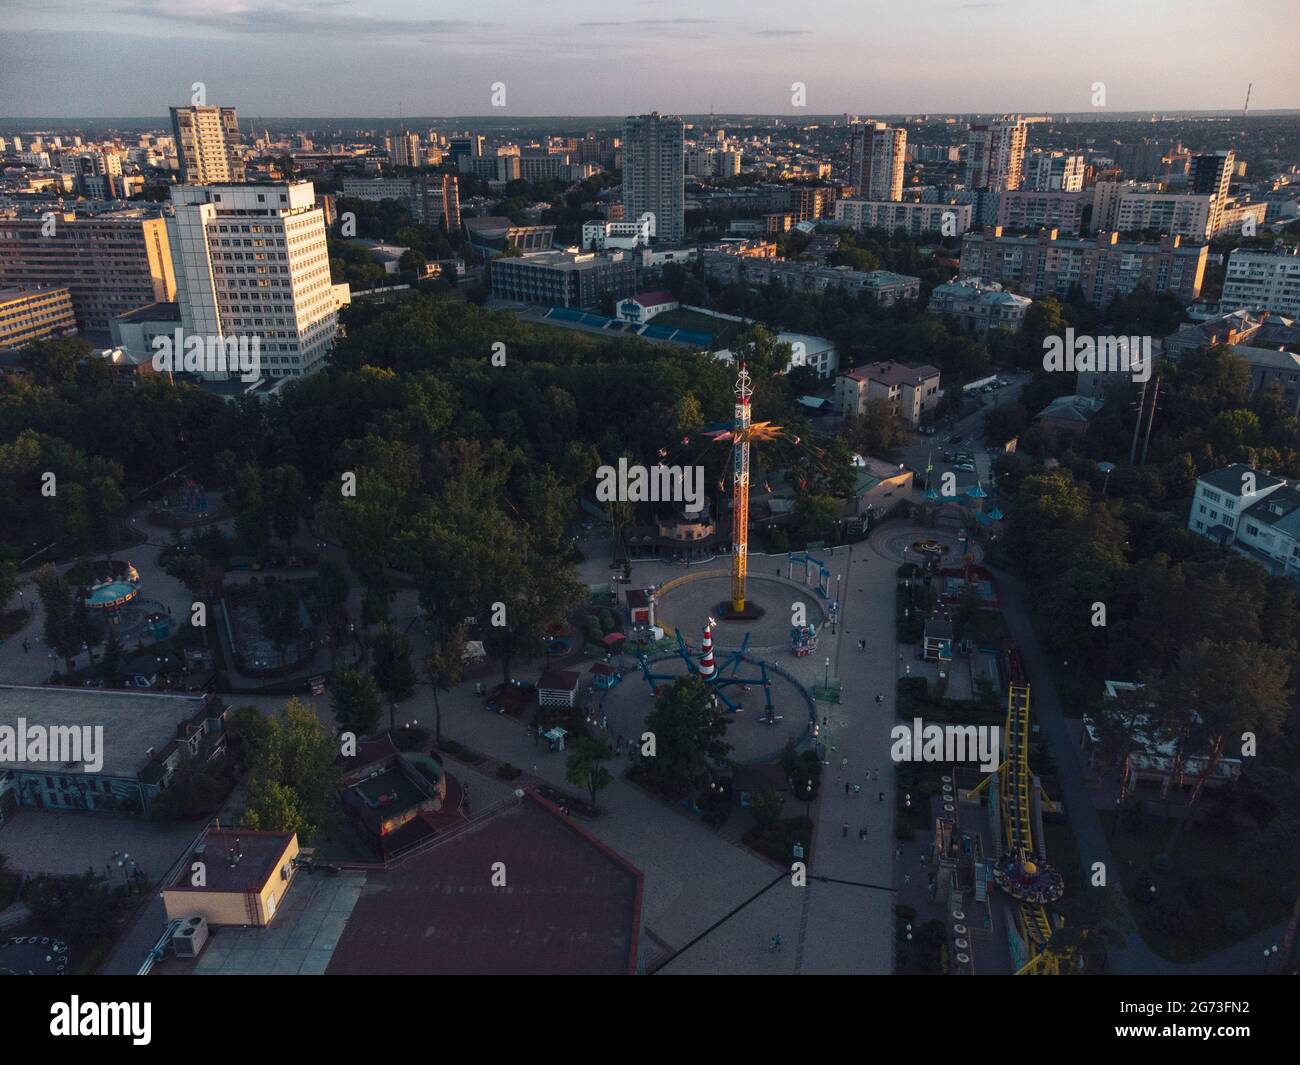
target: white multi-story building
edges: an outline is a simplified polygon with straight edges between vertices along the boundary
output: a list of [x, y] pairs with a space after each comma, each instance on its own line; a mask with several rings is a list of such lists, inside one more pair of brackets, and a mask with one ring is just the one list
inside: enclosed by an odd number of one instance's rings
[[588, 221], [583, 224], [582, 235], [582, 248], [590, 250], [622, 249], [631, 250], [649, 245], [651, 238], [655, 236], [655, 217], [649, 211], [634, 221]]
[[1227, 306], [1266, 310], [1292, 318], [1300, 317], [1300, 248], [1280, 246], [1271, 250], [1247, 249], [1239, 248], [1232, 251], [1227, 264], [1221, 303]]
[[1116, 204], [1114, 221], [1110, 229], [1121, 232], [1134, 232], [1146, 230], [1198, 240], [1204, 240], [1211, 236], [1215, 209], [1215, 199], [1213, 195], [1190, 194], [1172, 194], [1136, 191], [1124, 191]]
[[869, 229], [880, 229], [917, 237], [926, 233], [940, 233], [946, 235], [961, 235], [972, 227], [974, 207], [970, 204], [954, 204], [878, 201], [853, 198], [835, 201], [835, 220], [858, 231]]
[[[336, 336], [340, 296], [331, 282], [323, 211], [316, 205], [314, 186], [306, 181], [267, 184], [174, 186], [167, 226], [184, 335], [224, 338], [255, 337], [259, 340], [261, 373], [272, 378], [305, 376], [323, 368]], [[218, 380], [231, 375], [215, 370], [204, 375]]]
[[1083, 187], [1085, 168], [1084, 155], [1057, 151], [1036, 151], [1028, 156], [1026, 168], [1028, 189], [1036, 191], [1080, 192]]
[[1199, 476], [1189, 514], [1188, 529], [1259, 562], [1272, 572], [1294, 579], [1300, 579], [1300, 492], [1295, 484], [1241, 463]]

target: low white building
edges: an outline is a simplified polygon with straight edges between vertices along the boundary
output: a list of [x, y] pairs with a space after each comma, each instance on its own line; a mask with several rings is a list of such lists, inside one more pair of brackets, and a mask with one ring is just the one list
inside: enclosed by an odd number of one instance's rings
[[599, 250], [614, 249], [631, 250], [647, 246], [655, 235], [655, 219], [653, 213], [645, 212], [635, 221], [609, 221], [599, 220], [584, 222], [582, 232], [582, 248]]
[[1210, 472], [1199, 477], [1189, 513], [1188, 529], [1258, 562], [1271, 572], [1300, 580], [1300, 486], [1242, 464], [1235, 464], [1224, 469]]

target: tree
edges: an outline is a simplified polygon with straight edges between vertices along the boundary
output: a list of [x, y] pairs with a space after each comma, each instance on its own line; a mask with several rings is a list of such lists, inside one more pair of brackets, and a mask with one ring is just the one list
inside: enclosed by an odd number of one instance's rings
[[584, 737], [578, 740], [566, 763], [566, 780], [574, 785], [582, 787], [588, 791], [592, 808], [596, 809], [598, 792], [609, 785], [614, 779], [603, 763], [613, 758], [613, 751], [607, 739]]
[[642, 763], [658, 790], [673, 798], [685, 797], [701, 787], [709, 773], [709, 763], [722, 761], [732, 748], [724, 739], [729, 722], [716, 708], [714, 693], [697, 675], [680, 678], [670, 687], [664, 688], [657, 697], [655, 707], [646, 718], [646, 730], [654, 734], [657, 756]]
[[373, 676], [363, 674], [354, 669], [345, 669], [334, 674], [328, 685], [331, 695], [331, 708], [339, 732], [351, 732], [363, 737], [373, 733], [382, 713], [382, 701], [380, 689]]
[[52, 565], [46, 564], [36, 573], [35, 580], [42, 603], [44, 615], [44, 638], [47, 645], [64, 660], [70, 673], [73, 668], [73, 661], [81, 646], [81, 638], [77, 635], [72, 602], [72, 592], [67, 582], [57, 572]]
[[266, 719], [269, 727], [253, 749], [244, 820], [251, 829], [297, 832], [302, 840], [308, 842], [326, 827], [333, 814], [340, 775], [334, 763], [339, 752], [337, 741], [327, 733], [314, 711], [296, 698], [291, 698], [277, 716]]
[[410, 661], [410, 641], [404, 634], [385, 623], [381, 628], [373, 646], [372, 676], [390, 703], [390, 730], [395, 728], [395, 704], [410, 697], [413, 693], [416, 677]]
[[0, 559], [0, 613], [4, 612], [5, 606], [18, 589], [19, 585], [16, 567], [11, 561]]
[[435, 708], [435, 743], [441, 745], [441, 712], [439, 692], [448, 691], [459, 683], [463, 674], [466, 633], [464, 624], [454, 628], [444, 641], [433, 649], [426, 658], [424, 668], [433, 689]]

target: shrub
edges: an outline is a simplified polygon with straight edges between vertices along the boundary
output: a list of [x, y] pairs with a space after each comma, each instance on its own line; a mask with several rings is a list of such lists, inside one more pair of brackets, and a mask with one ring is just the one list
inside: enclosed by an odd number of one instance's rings
[[507, 762], [502, 764], [497, 768], [496, 775], [500, 778], [506, 781], [513, 781], [522, 774], [522, 770]]

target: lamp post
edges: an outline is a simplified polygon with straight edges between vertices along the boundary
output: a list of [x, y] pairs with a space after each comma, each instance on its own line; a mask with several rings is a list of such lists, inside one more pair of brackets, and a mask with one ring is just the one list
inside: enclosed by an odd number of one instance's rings
[[1279, 947], [1275, 944], [1270, 947], [1263, 950], [1264, 959], [1264, 972], [1267, 974], [1272, 957], [1278, 953]]
[[828, 655], [825, 660], [824, 688], [829, 689], [829, 674], [830, 658]]

